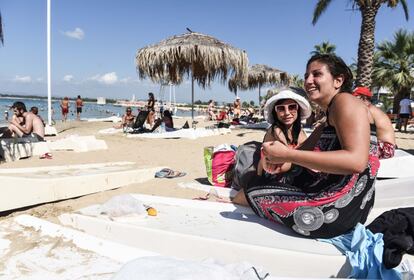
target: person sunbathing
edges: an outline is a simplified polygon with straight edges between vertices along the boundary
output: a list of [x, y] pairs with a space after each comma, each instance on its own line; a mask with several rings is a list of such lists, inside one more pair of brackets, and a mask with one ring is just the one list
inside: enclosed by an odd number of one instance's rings
[[228, 120], [229, 117], [227, 111], [226, 107], [223, 107], [220, 111], [219, 115], [216, 117], [216, 121], [223, 121]]
[[165, 131], [170, 132], [175, 130], [172, 116], [171, 112], [168, 110], [164, 110], [163, 115], [163, 121], [165, 125]]
[[379, 161], [376, 151], [376, 143], [370, 140], [370, 135], [376, 133], [370, 126], [366, 106], [350, 94], [352, 85], [352, 72], [341, 58], [330, 54], [319, 54], [311, 57], [306, 65], [305, 82], [305, 89], [309, 99], [321, 107], [326, 113], [327, 120], [320, 132], [316, 129], [298, 149], [292, 149], [279, 141], [262, 143], [262, 159], [265, 165], [274, 165], [289, 162], [293, 165], [288, 172], [281, 174], [281, 178], [266, 178], [253, 182], [245, 182], [244, 191], [239, 193], [232, 202], [250, 206], [258, 216], [280, 223], [302, 235], [314, 238], [329, 238], [349, 232], [359, 223], [364, 223], [374, 203], [376, 177], [379, 167]]
[[[15, 102], [12, 106], [15, 118], [12, 118], [8, 127], [9, 133], [5, 133], [2, 137], [34, 137], [38, 141], [44, 141], [44, 137], [45, 133], [44, 126], [40, 118], [31, 112], [27, 112], [26, 105], [22, 102]], [[24, 121], [24, 125], [22, 124]]]
[[32, 108], [31, 106], [30, 112], [31, 112], [37, 116], [42, 122], [42, 123], [45, 127], [46, 125], [43, 119], [42, 118], [38, 113], [38, 107], [34, 106]]
[[375, 124], [376, 128], [376, 133], [378, 145], [378, 158], [383, 159], [392, 158], [394, 155], [396, 146], [395, 135], [394, 129], [390, 120], [386, 114], [382, 110], [371, 104], [371, 99], [373, 95], [371, 91], [366, 87], [356, 87], [353, 92], [353, 95], [362, 100], [364, 104], [368, 107], [369, 113], [370, 114], [369, 118], [373, 119], [373, 123]]
[[[287, 89], [283, 89], [278, 93], [269, 99], [267, 101], [265, 105], [266, 119], [271, 126], [267, 131], [262, 142], [270, 142], [279, 141], [290, 148], [294, 149], [299, 146], [305, 141], [307, 137], [304, 131], [303, 132], [301, 121], [307, 119], [311, 113], [311, 107], [308, 101], [302, 96], [299, 94], [305, 94], [303, 89], [291, 87]], [[258, 175], [262, 175], [263, 170], [271, 174], [276, 174], [288, 171], [291, 167], [291, 163], [277, 164], [276, 165], [265, 162], [267, 161], [260, 160], [258, 167]]]
[[128, 127], [132, 127], [134, 123], [135, 117], [136, 116], [132, 114], [132, 110], [131, 107], [127, 107], [126, 110], [125, 114], [122, 117], [121, 123], [120, 124], [115, 126], [115, 128], [124, 128], [124, 129]]

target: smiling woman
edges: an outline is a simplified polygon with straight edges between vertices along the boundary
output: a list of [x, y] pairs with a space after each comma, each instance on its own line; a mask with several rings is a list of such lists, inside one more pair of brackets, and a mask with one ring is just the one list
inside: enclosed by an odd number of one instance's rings
[[[306, 139], [306, 135], [302, 128], [301, 121], [309, 117], [311, 113], [311, 108], [309, 103], [302, 95], [306, 94], [303, 90], [298, 88], [290, 87], [290, 88], [281, 90], [267, 101], [265, 107], [266, 117], [271, 126], [266, 133], [263, 142], [278, 141], [292, 148], [295, 148], [303, 143]], [[271, 174], [282, 173], [288, 171], [292, 167], [290, 163], [279, 164], [275, 165], [265, 161], [261, 160], [259, 164], [259, 174], [261, 174], [261, 169], [262, 169]]]
[[[375, 127], [371, 125], [371, 142], [370, 138], [370, 126], [367, 110], [362, 103], [349, 93], [353, 75], [342, 59], [333, 55], [315, 55], [308, 61], [305, 78], [305, 89], [310, 99], [326, 110], [327, 123], [318, 127], [299, 149], [290, 149], [280, 141], [265, 142], [262, 146], [264, 165], [275, 165], [287, 162], [293, 165], [289, 171], [277, 177], [263, 177], [249, 185], [244, 186], [245, 197], [248, 203], [259, 216], [282, 223], [300, 234], [316, 238], [327, 238], [339, 235], [352, 230], [356, 223], [364, 223], [374, 203], [374, 183], [379, 165], [375, 132]], [[289, 100], [276, 110], [283, 116], [294, 115], [294, 107], [289, 108]]]

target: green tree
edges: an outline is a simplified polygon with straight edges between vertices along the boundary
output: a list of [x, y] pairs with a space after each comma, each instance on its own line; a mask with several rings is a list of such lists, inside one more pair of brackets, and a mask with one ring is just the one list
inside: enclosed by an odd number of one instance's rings
[[[380, 7], [386, 4], [389, 8], [394, 8], [400, 3], [405, 13], [405, 17], [408, 21], [409, 16], [408, 13], [407, 0], [350, 0], [354, 9], [358, 9], [361, 13], [362, 19], [358, 49], [357, 73], [356, 80], [356, 85], [370, 87], [372, 80], [371, 76], [374, 62], [375, 26], [375, 18]], [[332, 0], [318, 0], [313, 15], [312, 23], [314, 26], [323, 12], [325, 12]]]
[[250, 106], [253, 107], [255, 106], [255, 103], [252, 99], [250, 102]]
[[405, 30], [399, 29], [394, 35], [393, 41], [384, 41], [377, 45], [377, 50], [375, 54], [373, 75], [372, 75], [374, 83], [377, 87], [385, 86], [393, 92], [394, 98], [393, 108], [394, 112], [398, 112], [399, 103], [401, 99], [410, 95], [411, 89], [414, 85], [414, 79], [413, 75], [414, 67], [414, 32], [410, 33]]
[[315, 50], [311, 52], [311, 55], [322, 54], [335, 54], [336, 46], [332, 44], [328, 43], [330, 42], [328, 41], [324, 42], [320, 43], [322, 44], [316, 45], [314, 46]]
[[304, 88], [304, 80], [298, 75], [296, 74], [292, 76], [291, 81], [291, 85], [297, 87]]

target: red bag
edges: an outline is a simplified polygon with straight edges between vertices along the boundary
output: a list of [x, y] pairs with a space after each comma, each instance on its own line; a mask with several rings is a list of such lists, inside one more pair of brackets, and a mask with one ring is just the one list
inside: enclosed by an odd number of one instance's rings
[[224, 187], [230, 187], [232, 180], [232, 173], [235, 161], [235, 147], [225, 144], [215, 147], [206, 147], [204, 150], [204, 156], [206, 168], [208, 179], [211, 184], [215, 186]]

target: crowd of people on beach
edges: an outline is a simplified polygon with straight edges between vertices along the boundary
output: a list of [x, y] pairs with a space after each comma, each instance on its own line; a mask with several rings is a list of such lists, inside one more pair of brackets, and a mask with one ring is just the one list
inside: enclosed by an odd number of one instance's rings
[[145, 108], [138, 108], [136, 116], [132, 111], [132, 109], [130, 106], [126, 107], [125, 113], [123, 115], [120, 123], [114, 126], [114, 128], [121, 129], [125, 132], [133, 133], [137, 133], [154, 132], [156, 129], [159, 132], [170, 132], [175, 130], [174, 125], [172, 112], [168, 109], [164, 109], [164, 106], [160, 106], [159, 110], [160, 111], [156, 112], [155, 105], [156, 101], [153, 93], [151, 91], [148, 95], [148, 100]]

